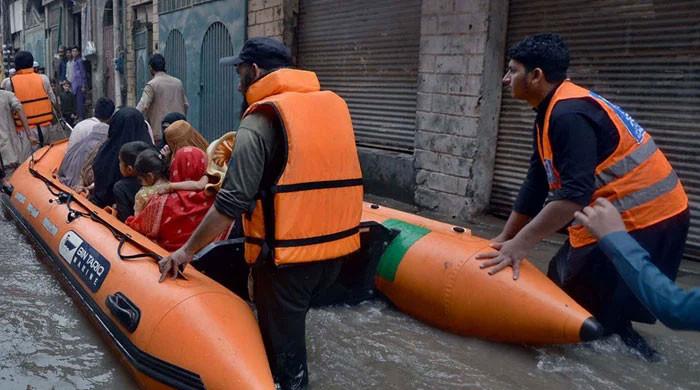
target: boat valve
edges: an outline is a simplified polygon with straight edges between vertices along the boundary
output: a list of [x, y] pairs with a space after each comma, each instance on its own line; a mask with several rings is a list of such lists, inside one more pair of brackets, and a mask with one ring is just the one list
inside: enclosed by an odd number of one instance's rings
[[71, 196], [71, 195], [65, 192], [60, 192], [56, 200], [57, 200], [58, 204], [64, 204], [68, 202]]
[[13, 192], [14, 189], [12, 185], [10, 184], [3, 184], [1, 189], [3, 193], [4, 193], [9, 196], [11, 196]]
[[67, 223], [70, 223], [76, 219], [81, 215], [76, 212], [77, 211], [71, 210], [70, 210], [67, 215]]

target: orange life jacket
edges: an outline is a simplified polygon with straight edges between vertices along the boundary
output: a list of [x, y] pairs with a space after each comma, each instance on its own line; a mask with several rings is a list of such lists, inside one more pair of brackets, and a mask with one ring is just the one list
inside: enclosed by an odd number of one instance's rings
[[[43, 126], [50, 125], [54, 118], [51, 102], [47, 93], [44, 88], [43, 80], [41, 76], [30, 68], [19, 70], [11, 79], [12, 87], [15, 95], [21, 103], [29, 125], [32, 126], [41, 125]], [[23, 125], [16, 113], [14, 117], [16, 129], [22, 129]]]
[[286, 163], [272, 188], [262, 188], [253, 213], [242, 218], [245, 237], [245, 259], [252, 264], [261, 259], [273, 259], [276, 265], [300, 263], [333, 259], [355, 252], [360, 246], [358, 229], [361, 217], [363, 196], [362, 177], [349, 110], [344, 100], [331, 91], [322, 91], [315, 73], [301, 70], [281, 69], [267, 75], [253, 84], [246, 93], [246, 99], [251, 105], [244, 115], [248, 115], [264, 108], [272, 109], [280, 120], [284, 134]]
[[[561, 180], [553, 162], [557, 158], [553, 155], [549, 135], [551, 113], [558, 102], [568, 99], [590, 99], [595, 102], [605, 111], [619, 133], [619, 142], [613, 153], [606, 159], [595, 167], [595, 190], [592, 197], [592, 202], [601, 197], [609, 199], [620, 213], [628, 231], [638, 230], [647, 227], [676, 215], [688, 207], [688, 199], [680, 181], [664, 154], [658, 149], [650, 135], [624, 111], [604, 98], [567, 80], [562, 83], [555, 92], [545, 114], [544, 127], [540, 133], [538, 128], [538, 151], [547, 174], [550, 192], [561, 188]], [[597, 241], [582, 225], [573, 225], [568, 228], [571, 247], [580, 247]]]

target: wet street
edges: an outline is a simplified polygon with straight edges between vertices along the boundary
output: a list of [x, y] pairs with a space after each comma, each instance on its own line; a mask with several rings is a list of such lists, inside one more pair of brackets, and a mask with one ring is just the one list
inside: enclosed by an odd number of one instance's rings
[[[424, 325], [399, 312], [383, 301], [372, 301], [351, 307], [343, 306], [311, 311], [308, 318], [309, 363], [312, 389], [359, 389], [374, 388], [397, 389], [685, 389], [700, 388], [700, 333], [674, 332], [660, 325], [636, 325], [640, 332], [664, 356], [659, 363], [647, 363], [621, 343], [616, 337], [591, 343], [571, 346], [529, 347], [499, 344], [455, 336]], [[37, 247], [4, 212], [0, 224], [0, 319], [0, 389], [125, 389], [136, 387], [128, 373], [80, 310], [55, 279]], [[683, 263], [678, 282], [684, 287], [700, 285], [700, 265]], [[532, 256], [533, 262], [542, 269], [556, 247], [556, 242], [542, 244]], [[493, 234], [499, 221], [487, 217], [484, 224], [471, 226], [475, 233], [486, 236]]]

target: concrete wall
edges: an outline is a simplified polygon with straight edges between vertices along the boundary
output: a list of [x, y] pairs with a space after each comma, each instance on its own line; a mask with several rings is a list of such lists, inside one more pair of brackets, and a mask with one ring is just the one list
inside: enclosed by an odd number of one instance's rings
[[296, 54], [296, 30], [299, 5], [299, 0], [248, 0], [247, 17], [247, 38], [263, 36], [278, 39], [285, 43], [292, 51], [294, 57]]
[[247, 35], [249, 38], [256, 37], [270, 37], [282, 40], [283, 30], [284, 27], [283, 0], [248, 0], [248, 10]]
[[363, 147], [359, 147], [358, 150], [363, 177], [365, 191], [369, 193], [386, 197], [401, 201], [410, 204], [414, 203], [415, 183], [414, 157], [412, 155]]
[[467, 219], [483, 211], [488, 203], [495, 151], [496, 124], [500, 105], [500, 77], [503, 67], [503, 57], [507, 12], [507, 0], [436, 0], [423, 2], [422, 11], [415, 151], [416, 188], [414, 199], [416, 205], [458, 219]]

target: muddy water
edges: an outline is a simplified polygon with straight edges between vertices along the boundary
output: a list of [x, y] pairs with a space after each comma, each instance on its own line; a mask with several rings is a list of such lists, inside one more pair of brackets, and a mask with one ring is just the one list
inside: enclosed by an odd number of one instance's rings
[[[313, 389], [522, 389], [700, 389], [700, 333], [673, 332], [658, 325], [637, 327], [664, 356], [661, 362], [651, 364], [643, 361], [616, 338], [580, 345], [536, 348], [498, 344], [451, 335], [424, 325], [400, 313], [384, 301], [373, 301], [350, 307], [342, 306], [310, 311], [308, 322], [310, 380]], [[4, 214], [0, 224], [0, 362], [0, 389], [129, 389], [135, 386], [125, 369], [58, 283], [29, 238]], [[684, 286], [700, 284], [698, 276], [682, 274], [680, 281]], [[552, 248], [539, 248], [542, 257]]]
[[28, 235], [24, 234], [4, 210], [0, 219], [0, 301], [0, 389], [87, 389], [127, 388], [135, 387], [132, 380], [80, 310], [55, 279], [41, 252]]

